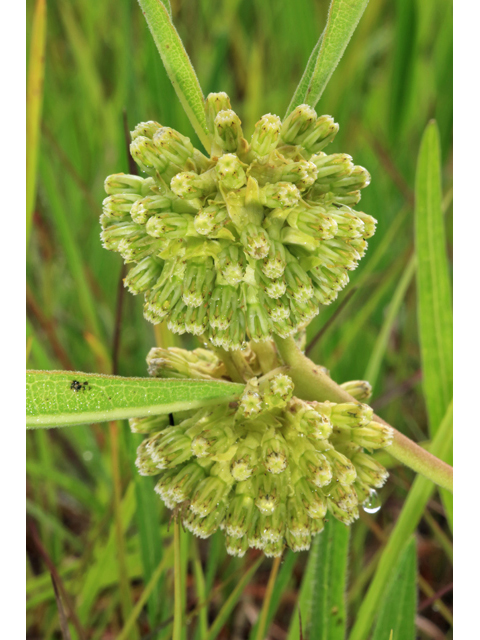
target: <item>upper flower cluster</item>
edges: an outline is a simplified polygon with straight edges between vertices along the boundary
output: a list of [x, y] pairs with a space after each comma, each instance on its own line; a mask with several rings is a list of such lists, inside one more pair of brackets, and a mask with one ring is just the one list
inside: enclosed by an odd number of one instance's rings
[[367, 247], [366, 240], [374, 234], [376, 219], [350, 208], [360, 201], [360, 190], [369, 184], [370, 174], [345, 154], [326, 154], [321, 150], [333, 139], [339, 128], [330, 116], [317, 117], [315, 110], [305, 104], [298, 107], [282, 122], [278, 116], [267, 114], [258, 121], [249, 143], [243, 136], [241, 123], [224, 92], [206, 98], [206, 119], [213, 143], [210, 159], [193, 147], [189, 139], [172, 129], [153, 122], [140, 123], [132, 133], [131, 155], [147, 177], [119, 174], [106, 178], [101, 235], [105, 248], [120, 252], [126, 262], [135, 263], [124, 282], [133, 294], [145, 293], [144, 316], [154, 324], [166, 319], [172, 332], [205, 334], [215, 346], [239, 349], [247, 338], [258, 341], [270, 338], [274, 333], [287, 338], [319, 312], [319, 306], [331, 303], [348, 281], [348, 271], [356, 268]]
[[[286, 545], [296, 552], [310, 547], [311, 537], [322, 531], [326, 512], [348, 525], [358, 517], [358, 505], [368, 499], [373, 488], [381, 488], [388, 474], [385, 469], [366, 452], [391, 444], [392, 429], [373, 420], [372, 408], [360, 402], [334, 403], [307, 402], [293, 396], [294, 386], [288, 375], [275, 371], [258, 378], [250, 378], [238, 402], [187, 412], [175, 417], [175, 424], [170, 427], [168, 417], [160, 416], [130, 420], [133, 432], [149, 434], [138, 448], [137, 466], [141, 474], [159, 476], [156, 490], [170, 509], [178, 508], [185, 527], [200, 537], [208, 537], [219, 528], [225, 532], [227, 552], [242, 556], [249, 547], [261, 549], [269, 556], [281, 555]], [[147, 359], [150, 373], [158, 376], [219, 377], [225, 374], [221, 361], [211, 352], [201, 349], [189, 352], [178, 349], [152, 349]], [[347, 385], [349, 391], [362, 398], [369, 390], [365, 383], [354, 382]]]

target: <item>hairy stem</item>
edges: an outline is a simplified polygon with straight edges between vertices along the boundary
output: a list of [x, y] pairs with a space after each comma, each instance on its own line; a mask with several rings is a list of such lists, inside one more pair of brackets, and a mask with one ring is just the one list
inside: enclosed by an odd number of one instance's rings
[[[289, 374], [295, 385], [297, 395], [306, 400], [342, 402], [355, 401], [350, 395], [301, 352], [292, 338], [285, 338], [275, 337], [277, 348], [286, 365], [290, 367]], [[393, 442], [388, 448], [388, 452], [398, 460], [442, 487], [453, 493], [453, 468], [418, 445], [392, 427], [394, 432]], [[374, 420], [387, 424], [385, 420], [375, 415]]]

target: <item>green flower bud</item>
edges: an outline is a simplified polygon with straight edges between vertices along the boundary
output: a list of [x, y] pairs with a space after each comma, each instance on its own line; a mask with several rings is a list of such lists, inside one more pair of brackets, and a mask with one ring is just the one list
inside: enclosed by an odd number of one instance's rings
[[311, 541], [311, 537], [310, 533], [301, 534], [297, 535], [293, 535], [288, 529], [286, 535], [286, 541], [288, 545], [294, 552], [298, 552], [310, 549]]
[[325, 456], [325, 455], [314, 450], [309, 449], [304, 452], [300, 458], [298, 464], [306, 479], [318, 487], [323, 487], [327, 485], [331, 482], [333, 476], [332, 471], [332, 466]]
[[153, 287], [162, 273], [162, 262], [154, 258], [146, 257], [133, 268], [129, 272], [127, 276], [124, 280], [124, 286], [128, 288], [129, 291], [135, 295]]
[[190, 508], [194, 513], [202, 517], [206, 516], [216, 509], [218, 503], [225, 499], [230, 489], [227, 484], [217, 477], [209, 476], [199, 483], [191, 501]]
[[367, 449], [372, 450], [389, 446], [393, 440], [393, 430], [387, 425], [371, 421], [366, 427], [351, 429], [351, 440], [356, 444]]
[[328, 499], [336, 504], [340, 509], [351, 510], [356, 508], [358, 502], [355, 490], [352, 486], [347, 486], [339, 484], [336, 484], [327, 489], [328, 493]]
[[337, 224], [337, 237], [352, 238], [360, 238], [364, 235], [365, 229], [363, 221], [359, 217], [355, 215], [353, 211], [347, 207], [343, 207], [339, 209], [330, 208], [328, 211], [329, 215]]
[[137, 468], [140, 475], [145, 476], [152, 476], [157, 475], [161, 472], [154, 461], [153, 461], [149, 452], [147, 449], [147, 444], [148, 440], [144, 440], [137, 449], [137, 456], [135, 462]]
[[254, 132], [252, 136], [251, 145], [252, 150], [256, 155], [261, 157], [270, 154], [276, 147], [281, 127], [281, 119], [277, 116], [269, 114], [266, 114], [256, 123]]
[[355, 167], [351, 157], [347, 154], [335, 154], [327, 155], [322, 153], [317, 155], [312, 156], [310, 160], [317, 168], [317, 174], [316, 183], [318, 187], [324, 188], [326, 192], [334, 190], [331, 186], [336, 184], [339, 179], [351, 174]]
[[229, 285], [235, 286], [243, 280], [245, 273], [245, 257], [243, 252], [237, 245], [229, 245], [228, 249], [224, 250], [219, 256], [219, 264], [222, 276]]
[[341, 485], [346, 486], [350, 485], [356, 480], [356, 470], [350, 459], [332, 447], [323, 452], [333, 471], [333, 475]]
[[217, 188], [215, 169], [211, 169], [199, 175], [193, 172], [186, 172], [178, 173], [171, 179], [171, 190], [179, 197], [188, 200], [207, 197], [215, 192]]
[[188, 499], [191, 493], [196, 487], [205, 477], [205, 472], [196, 462], [190, 462], [184, 466], [179, 470], [174, 468], [171, 472], [166, 473], [159, 481], [155, 489], [162, 497], [166, 495], [176, 503], [180, 503]]
[[146, 449], [159, 469], [171, 468], [191, 458], [190, 443], [190, 439], [182, 434], [178, 428], [170, 428], [154, 435], [147, 440]]
[[239, 410], [245, 418], [249, 419], [259, 414], [262, 410], [263, 405], [261, 396], [258, 389], [258, 383], [256, 383], [256, 379], [251, 379], [248, 383], [240, 399]]
[[179, 277], [174, 277], [160, 288], [155, 289], [150, 291], [145, 297], [146, 302], [145, 309], [153, 314], [160, 319], [167, 317], [170, 313], [182, 295], [182, 281]]
[[286, 526], [291, 535], [295, 537], [299, 536], [301, 537], [310, 535], [310, 525], [309, 523], [310, 519], [302, 501], [296, 492], [292, 496], [288, 498], [287, 505], [287, 513]]
[[283, 274], [287, 263], [285, 249], [282, 243], [271, 239], [269, 253], [263, 260], [262, 265], [262, 270], [266, 277], [273, 279], [279, 279]]
[[372, 216], [360, 211], [356, 211], [352, 213], [354, 213], [357, 217], [361, 219], [364, 224], [364, 229], [363, 238], [366, 239], [373, 237], [376, 229], [377, 220]]
[[162, 250], [163, 246], [162, 241], [155, 239], [148, 235], [145, 235], [142, 231], [136, 234], [122, 239], [118, 244], [118, 251], [126, 263], [136, 262], [138, 263], [149, 256], [153, 254], [157, 255]]
[[312, 298], [314, 293], [311, 280], [297, 261], [290, 260], [287, 265], [285, 271], [285, 277], [287, 285], [287, 293], [297, 302], [303, 303], [306, 302]]
[[256, 510], [253, 499], [247, 495], [236, 495], [230, 503], [225, 521], [225, 530], [228, 535], [234, 538], [241, 538], [246, 536], [254, 520]]
[[183, 284], [183, 300], [188, 306], [197, 307], [207, 300], [211, 293], [215, 276], [215, 272], [209, 263], [193, 262], [189, 262], [186, 269]]
[[[318, 207], [312, 207], [308, 209], [300, 207], [295, 207], [288, 216], [287, 221], [290, 226], [304, 233], [311, 235], [315, 238], [323, 240], [332, 239], [338, 233], [338, 226], [336, 221], [333, 216]], [[289, 229], [285, 228], [282, 233], [282, 239], [287, 243], [289, 239], [288, 233]]]
[[225, 207], [214, 204], [199, 210], [194, 220], [194, 226], [196, 231], [201, 235], [213, 235], [229, 221], [228, 213]]
[[169, 424], [169, 419], [168, 415], [163, 415], [159, 416], [150, 416], [143, 418], [135, 418], [129, 419], [129, 423], [132, 433], [146, 434], [147, 433], [156, 432], [165, 429]]
[[358, 507], [353, 507], [349, 509], [343, 509], [339, 507], [332, 501], [328, 499], [328, 508], [329, 510], [335, 518], [347, 526], [352, 524], [359, 516]]
[[148, 196], [143, 198], [137, 199], [131, 207], [130, 214], [132, 218], [137, 224], [144, 225], [151, 216], [161, 211], [170, 209], [171, 205], [171, 201], [168, 197], [157, 195], [159, 196]]
[[171, 163], [183, 168], [188, 159], [192, 157], [194, 149], [189, 138], [168, 127], [162, 127], [157, 131], [153, 137], [153, 142], [161, 155], [165, 160], [167, 164]]
[[264, 229], [253, 224], [248, 224], [242, 232], [240, 239], [244, 247], [244, 250], [254, 259], [259, 260], [268, 255], [270, 247], [270, 242], [268, 234]]
[[254, 478], [255, 482], [255, 504], [262, 514], [272, 514], [277, 506], [280, 498], [279, 493], [279, 489], [272, 473], [265, 472], [267, 473], [260, 473]]
[[265, 405], [268, 409], [283, 408], [291, 399], [294, 388], [293, 380], [288, 376], [284, 374], [277, 374], [272, 377], [268, 378], [260, 383], [260, 388], [262, 392]]
[[302, 141], [302, 146], [308, 151], [313, 154], [317, 153], [331, 142], [337, 134], [339, 127], [337, 123], [336, 124], [331, 116], [326, 115], [318, 118], [317, 119], [313, 127], [310, 128], [307, 134]]
[[233, 556], [242, 557], [244, 556], [248, 548], [248, 541], [245, 537], [241, 538], [237, 538], [227, 535], [226, 534], [225, 539], [226, 548], [228, 553]]
[[216, 144], [225, 152], [229, 153], [236, 152], [243, 134], [240, 120], [236, 113], [230, 109], [219, 111], [217, 114], [214, 121], [214, 139]]
[[103, 200], [102, 207], [103, 213], [110, 218], [122, 218], [130, 213], [133, 203], [142, 197], [138, 194], [132, 193], [109, 195]]
[[167, 322], [167, 328], [174, 333], [179, 335], [183, 335], [186, 331], [186, 314], [189, 308], [184, 302], [183, 300], [179, 300], [173, 308]]
[[222, 425], [220, 426], [207, 429], [193, 439], [191, 444], [192, 452], [199, 458], [210, 458], [214, 460], [223, 461], [231, 459], [236, 450], [234, 432], [229, 428]]
[[208, 131], [213, 135], [215, 131], [215, 118], [220, 111], [226, 111], [231, 110], [231, 106], [229, 96], [224, 92], [217, 93], [210, 93], [206, 98], [205, 103], [205, 107], [207, 126]]
[[118, 173], [107, 177], [104, 183], [104, 189], [108, 195], [125, 194], [135, 194], [142, 195], [142, 187], [144, 182], [144, 178], [134, 175], [130, 175], [122, 173]]
[[288, 448], [284, 438], [280, 434], [276, 435], [274, 432], [266, 435], [262, 443], [262, 450], [263, 464], [268, 472], [274, 474], [280, 474], [288, 467]]
[[159, 154], [158, 150], [151, 139], [143, 136], [138, 136], [130, 143], [130, 152], [133, 158], [141, 170], [153, 176], [157, 170], [159, 173], [164, 172], [168, 165], [167, 159]]
[[230, 324], [237, 305], [237, 293], [234, 287], [230, 286], [216, 286], [209, 301], [209, 316], [210, 324], [213, 328], [223, 330], [227, 329]]
[[355, 466], [357, 473], [357, 479], [369, 487], [381, 488], [385, 483], [388, 477], [388, 473], [386, 469], [372, 457], [358, 450], [352, 457], [352, 461]]
[[246, 319], [247, 321], [247, 329], [250, 339], [254, 341], [263, 341], [269, 339], [272, 334], [272, 325], [267, 312], [263, 306], [259, 303], [252, 303], [247, 305]]
[[257, 527], [263, 542], [267, 544], [277, 543], [283, 540], [285, 534], [286, 524], [286, 504], [280, 503], [273, 513], [270, 514], [260, 513], [257, 522]]
[[200, 348], [190, 351], [173, 347], [167, 349], [159, 348], [152, 348], [147, 357], [148, 374], [154, 377], [167, 378], [192, 378], [203, 379], [220, 378], [227, 375], [224, 363], [213, 353], [205, 349]]
[[294, 206], [301, 198], [300, 192], [296, 185], [290, 182], [278, 182], [274, 184], [268, 184], [260, 188], [259, 193], [260, 203], [264, 206], [271, 208], [286, 208]]
[[236, 350], [244, 347], [245, 333], [246, 324], [245, 321], [245, 315], [243, 311], [237, 308], [232, 315], [232, 319], [226, 330], [219, 330], [211, 329], [210, 334], [210, 338], [213, 345], [222, 347], [228, 350]]
[[258, 463], [257, 447], [253, 448], [253, 449], [244, 444], [238, 447], [231, 462], [230, 472], [233, 478], [238, 482], [244, 481], [251, 477]]
[[103, 229], [100, 235], [104, 248], [113, 251], [118, 251], [120, 242], [126, 238], [137, 237], [139, 233], [143, 232], [142, 227], [132, 222], [131, 219], [120, 219], [117, 221], [102, 215], [102, 220], [101, 220]]
[[[261, 303], [264, 307], [272, 323], [272, 328], [277, 323], [285, 322], [290, 316], [290, 312], [288, 300], [285, 296], [281, 299], [274, 299], [268, 296], [263, 296], [261, 299]], [[289, 325], [293, 328], [293, 324]]]
[[264, 275], [261, 265], [257, 262], [255, 276], [257, 282], [264, 293], [269, 297], [274, 299], [281, 298], [285, 294], [286, 290], [286, 283], [284, 279], [285, 278], [271, 279]]
[[193, 217], [191, 216], [176, 214], [172, 212], [166, 212], [154, 215], [148, 219], [145, 228], [148, 234], [155, 238], [164, 238], [169, 239], [184, 238], [189, 228], [189, 224], [193, 224]]
[[225, 505], [218, 505], [217, 508], [204, 518], [195, 514], [191, 511], [187, 511], [182, 521], [186, 529], [195, 535], [201, 538], [207, 538], [217, 531], [224, 517], [225, 511]]
[[331, 417], [332, 423], [336, 426], [360, 427], [368, 425], [372, 419], [373, 413], [372, 408], [365, 404], [350, 402], [337, 404], [331, 404]]
[[130, 132], [132, 141], [140, 137], [144, 137], [152, 139], [155, 133], [161, 128], [160, 124], [154, 121], [150, 121], [146, 122], [142, 122], [137, 125], [134, 130]]
[[302, 141], [313, 129], [317, 120], [317, 115], [314, 109], [307, 105], [303, 104], [295, 108], [286, 119], [283, 123], [280, 133], [280, 137], [285, 144], [297, 145], [302, 143]]
[[315, 489], [313, 485], [309, 484], [305, 478], [301, 478], [295, 485], [294, 490], [299, 499], [302, 503], [308, 515], [313, 519], [322, 518], [325, 516], [327, 509], [327, 502], [323, 494]]
[[246, 175], [242, 164], [235, 154], [225, 154], [219, 158], [215, 168], [217, 178], [221, 185], [227, 189], [239, 189], [245, 185], [246, 181]]
[[367, 400], [371, 397], [372, 393], [372, 387], [368, 381], [355, 380], [346, 382], [340, 385], [345, 390], [358, 401]]
[[265, 556], [270, 557], [280, 557], [283, 553], [285, 546], [283, 540], [278, 540], [280, 541], [266, 543], [263, 549]]

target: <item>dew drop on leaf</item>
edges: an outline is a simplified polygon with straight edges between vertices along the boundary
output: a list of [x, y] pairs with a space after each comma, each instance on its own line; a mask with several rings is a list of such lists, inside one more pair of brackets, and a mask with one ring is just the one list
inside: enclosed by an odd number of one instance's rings
[[363, 503], [362, 506], [365, 512], [371, 514], [377, 513], [381, 507], [381, 503], [376, 490], [372, 489], [369, 496], [367, 498]]

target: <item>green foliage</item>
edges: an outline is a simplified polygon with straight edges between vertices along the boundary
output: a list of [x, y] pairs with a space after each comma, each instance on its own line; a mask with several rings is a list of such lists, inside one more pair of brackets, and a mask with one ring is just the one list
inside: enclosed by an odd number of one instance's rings
[[324, 31], [312, 52], [303, 76], [287, 111], [287, 115], [299, 104], [306, 103], [313, 107], [317, 104], [326, 86], [337, 66], [368, 3], [368, 0], [332, 0], [329, 8], [327, 23]]
[[372, 640], [384, 640], [388, 638], [395, 640], [415, 640], [415, 617], [417, 601], [416, 592], [416, 583], [417, 569], [415, 540], [411, 539], [407, 545], [401, 557], [396, 570], [392, 572], [392, 579], [379, 612], [378, 620]]
[[243, 385], [218, 381], [135, 378], [56, 371], [43, 372], [29, 371], [27, 375], [27, 426], [33, 428], [71, 425], [164, 414], [196, 408], [209, 404], [216, 404], [220, 401], [227, 402], [239, 396], [243, 389]]

